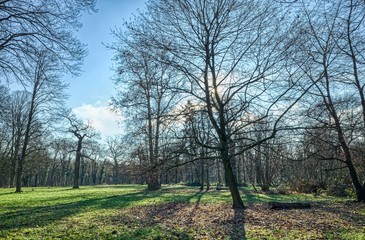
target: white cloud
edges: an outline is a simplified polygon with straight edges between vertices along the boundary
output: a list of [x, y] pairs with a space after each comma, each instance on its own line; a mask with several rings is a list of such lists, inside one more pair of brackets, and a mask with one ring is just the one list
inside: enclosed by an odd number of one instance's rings
[[101, 133], [103, 137], [115, 135], [122, 133], [122, 126], [118, 122], [122, 121], [122, 117], [117, 115], [111, 111], [108, 107], [106, 103], [98, 102], [94, 104], [84, 104], [78, 107], [73, 108], [72, 110], [76, 115], [76, 116], [84, 121], [89, 121], [94, 128]]

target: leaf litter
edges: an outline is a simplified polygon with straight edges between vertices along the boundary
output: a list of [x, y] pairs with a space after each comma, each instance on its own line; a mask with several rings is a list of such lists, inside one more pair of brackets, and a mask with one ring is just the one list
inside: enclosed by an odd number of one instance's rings
[[359, 209], [364, 209], [364, 205], [355, 203], [312, 203], [311, 209], [269, 210], [266, 204], [251, 204], [244, 210], [233, 210], [229, 204], [221, 203], [162, 203], [145, 206], [136, 206], [118, 211], [109, 219], [113, 224], [127, 226], [130, 228], [149, 227], [158, 226], [167, 231], [185, 232], [193, 239], [310, 239], [328, 239], [328, 236], [338, 236], [344, 233], [354, 231], [358, 233], [365, 234], [365, 215], [359, 213]]

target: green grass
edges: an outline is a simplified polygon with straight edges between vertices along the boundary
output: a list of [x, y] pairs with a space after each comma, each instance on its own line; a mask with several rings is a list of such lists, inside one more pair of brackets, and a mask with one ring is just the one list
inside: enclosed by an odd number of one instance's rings
[[[14, 189], [0, 189], [0, 239], [193, 239], [195, 235], [194, 229], [182, 226], [166, 227], [161, 221], [150, 222], [143, 218], [139, 219], [139, 209], [144, 209], [153, 206], [181, 204], [185, 207], [208, 204], [225, 205], [231, 204], [231, 198], [228, 190], [220, 191], [200, 191], [195, 187], [189, 187], [177, 185], [169, 186], [163, 186], [163, 190], [155, 191], [146, 191], [146, 186], [138, 185], [122, 185], [118, 186], [105, 186], [83, 187], [79, 189], [63, 188], [24, 188], [22, 193], [14, 193]], [[287, 195], [255, 193], [250, 188], [242, 188], [242, 198], [246, 203], [253, 204], [262, 203], [273, 201], [342, 202], [346, 199], [303, 194]], [[344, 231], [339, 239], [360, 239], [364, 236], [362, 230], [357, 233]], [[336, 239], [336, 236], [328, 234], [328, 238]], [[256, 236], [251, 233], [247, 232], [246, 236]], [[234, 238], [230, 236], [221, 236], [227, 239]], [[262, 233], [268, 230], [263, 228]], [[266, 239], [275, 239], [275, 233], [273, 238]]]

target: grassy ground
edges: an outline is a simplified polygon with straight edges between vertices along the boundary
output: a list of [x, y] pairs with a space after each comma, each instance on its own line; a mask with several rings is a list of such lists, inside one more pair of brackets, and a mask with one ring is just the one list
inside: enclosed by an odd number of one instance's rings
[[[248, 207], [244, 210], [234, 210], [230, 207], [231, 201], [229, 190], [200, 192], [197, 188], [181, 186], [164, 186], [162, 190], [155, 192], [146, 191], [145, 186], [135, 185], [84, 187], [79, 189], [63, 188], [24, 188], [24, 192], [20, 194], [13, 193], [14, 189], [0, 189], [0, 239], [365, 239], [365, 205], [351, 202], [345, 199], [299, 194], [282, 195], [257, 193], [250, 189], [242, 189], [242, 196]], [[269, 210], [265, 204], [270, 201], [281, 201], [312, 202], [312, 208], [299, 210]]]

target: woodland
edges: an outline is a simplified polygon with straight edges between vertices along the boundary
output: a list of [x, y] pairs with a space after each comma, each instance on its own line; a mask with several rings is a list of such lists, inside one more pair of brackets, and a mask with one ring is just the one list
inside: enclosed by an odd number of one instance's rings
[[[288, 239], [360, 239], [364, 238], [365, 163], [365, 0], [290, 0], [286, 1], [204, 0], [147, 0], [145, 9], [110, 32], [116, 41], [105, 45], [113, 54], [115, 95], [111, 97], [110, 109], [121, 118], [124, 134], [103, 139], [90, 123], [80, 120], [65, 104], [68, 94], [62, 75], [81, 75], [81, 64], [87, 53], [87, 47], [75, 37], [75, 31], [80, 28], [80, 16], [96, 12], [96, 0], [56, 0], [44, 1], [2, 0], [0, 4], [0, 165], [0, 221], [0, 237], [10, 237], [13, 229], [21, 229], [22, 235], [13, 235], [15, 239], [29, 235], [37, 238], [57, 235], [47, 235], [55, 226], [40, 229], [21, 218], [22, 208], [29, 208], [29, 214], [38, 219], [47, 216], [39, 226], [44, 227], [77, 214], [95, 213], [90, 217], [97, 222], [128, 226], [131, 235], [118, 235], [120, 231], [105, 226], [106, 235], [98, 235], [97, 225], [88, 238], [137, 239], [148, 234], [153, 239], [245, 239], [245, 228], [229, 218], [236, 215], [248, 226], [272, 226], [258, 220], [284, 223], [277, 232], [263, 228], [249, 228], [249, 238]], [[188, 212], [200, 211], [199, 219], [209, 216], [208, 207], [214, 207], [220, 227], [226, 219], [233, 227], [218, 234], [216, 226], [205, 236], [177, 227], [170, 215], [174, 212], [188, 226], [194, 222]], [[311, 210], [268, 212], [264, 205], [277, 200], [281, 202], [311, 202]], [[16, 196], [29, 203], [14, 200], [13, 211], [4, 210]], [[119, 215], [102, 215], [102, 209], [116, 210]], [[313, 225], [323, 230], [302, 236]], [[47, 205], [56, 209], [55, 218], [48, 216]], [[49, 202], [51, 197], [70, 200]], [[30, 199], [44, 199], [44, 206]], [[141, 215], [141, 223], [132, 217]], [[21, 86], [20, 90], [11, 88], [15, 84]], [[74, 231], [70, 238], [80, 238]], [[307, 225], [296, 222], [300, 217]], [[293, 235], [285, 236], [285, 228]], [[241, 229], [235, 236], [232, 229]], [[16, 224], [10, 218], [20, 220]]]

